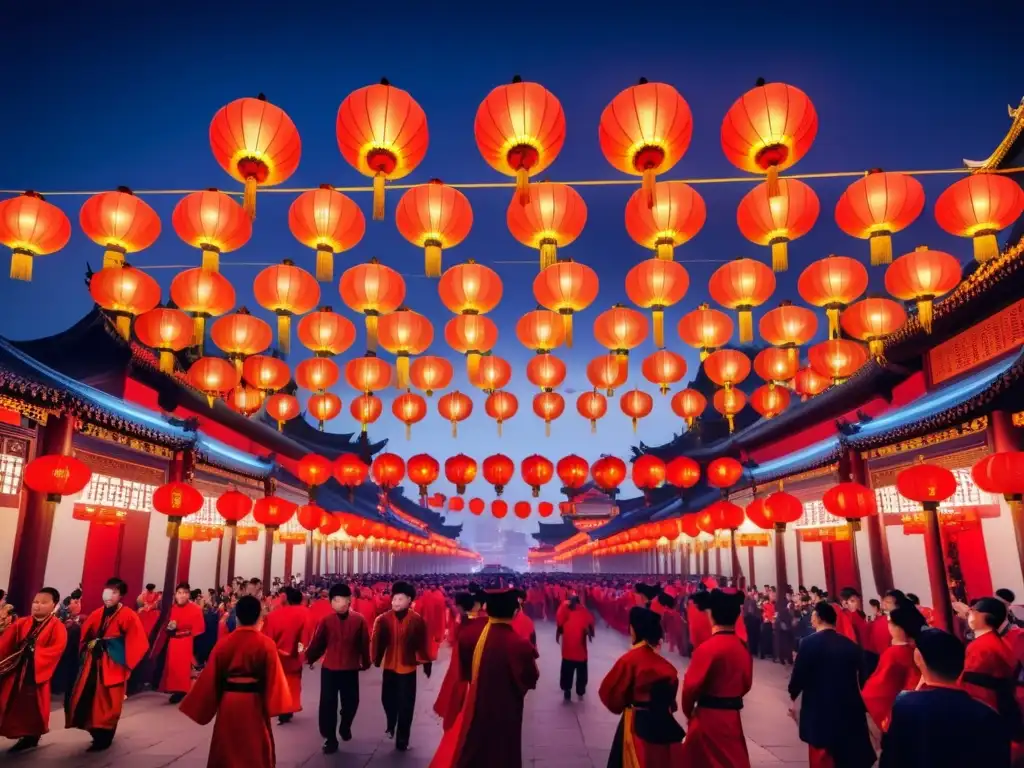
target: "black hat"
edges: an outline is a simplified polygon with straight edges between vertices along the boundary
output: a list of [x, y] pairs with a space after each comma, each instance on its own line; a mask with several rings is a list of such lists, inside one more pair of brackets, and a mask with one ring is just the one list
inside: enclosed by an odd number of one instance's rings
[[889, 615], [889, 621], [900, 628], [911, 638], [915, 638], [927, 625], [925, 618], [916, 607], [909, 603], [905, 603], [892, 610]]
[[336, 597], [351, 598], [352, 592], [348, 584], [338, 582], [332, 585], [329, 590], [329, 597], [332, 599]]
[[639, 606], [634, 606], [629, 613], [629, 623], [638, 641], [643, 641], [653, 646], [659, 644], [663, 636], [663, 631], [660, 615], [649, 609]]
[[707, 607], [711, 612], [713, 622], [720, 626], [730, 626], [735, 624], [739, 617], [743, 602], [743, 596], [734, 590], [715, 589], [707, 593]]
[[916, 646], [929, 670], [944, 679], [950, 681], [958, 679], [963, 671], [965, 658], [965, 648], [958, 638], [942, 630], [929, 628], [920, 632], [915, 640]]
[[992, 597], [983, 597], [973, 602], [970, 607], [976, 612], [986, 615], [986, 624], [993, 629], [997, 629], [1006, 621], [1008, 613], [1005, 604], [996, 598]]
[[519, 608], [518, 590], [510, 589], [501, 589], [497, 590], [485, 590], [484, 594], [488, 616], [493, 618], [504, 619], [511, 619]]
[[643, 596], [649, 600], [654, 600], [661, 591], [660, 587], [656, 585], [651, 585], [644, 583], [637, 583], [634, 588], [635, 592]]
[[416, 596], [416, 591], [414, 587], [411, 583], [404, 581], [397, 581], [392, 586], [391, 591], [392, 595], [401, 594], [408, 596], [411, 600], [415, 600]]

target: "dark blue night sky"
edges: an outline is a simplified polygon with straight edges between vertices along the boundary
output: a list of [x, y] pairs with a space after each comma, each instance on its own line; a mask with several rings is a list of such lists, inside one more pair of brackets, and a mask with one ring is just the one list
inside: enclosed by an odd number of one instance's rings
[[[1024, 96], [1024, 59], [1020, 46], [1024, 7], [1020, 2], [698, 3], [643, 4], [644, 12], [613, 5], [551, 3], [498, 5], [450, 3], [327, 4], [253, 3], [44, 3], [11, 5], [0, 22], [0, 45], [5, 63], [0, 190], [198, 189], [238, 187], [218, 166], [209, 150], [208, 127], [215, 110], [233, 99], [263, 92], [293, 118], [303, 139], [302, 160], [288, 187], [361, 185], [367, 182], [340, 157], [334, 132], [337, 107], [346, 93], [385, 77], [417, 98], [429, 117], [430, 145], [425, 161], [408, 182], [438, 177], [450, 183], [503, 180], [479, 155], [471, 132], [476, 108], [489, 90], [516, 75], [542, 83], [560, 99], [567, 117], [568, 140], [546, 177], [559, 181], [617, 178], [597, 146], [600, 111], [616, 93], [642, 76], [676, 85], [692, 107], [694, 126], [691, 148], [669, 178], [736, 176], [718, 145], [724, 112], [759, 76], [796, 85], [812, 98], [821, 120], [816, 143], [795, 171], [950, 168], [989, 155], [1009, 127], [1005, 107]], [[470, 257], [495, 266], [505, 282], [505, 300], [493, 316], [502, 331], [496, 353], [513, 361], [520, 411], [498, 444], [478, 391], [475, 412], [456, 443], [435, 411], [415, 429], [411, 444], [390, 414], [390, 391], [374, 436], [389, 436], [394, 449], [407, 456], [425, 449], [442, 458], [461, 450], [480, 459], [498, 449], [518, 460], [535, 450], [554, 458], [574, 451], [593, 461], [602, 451], [626, 455], [633, 437], [615, 399], [595, 441], [575, 409], [575, 393], [549, 441], [529, 407], [532, 389], [523, 374], [527, 353], [514, 338], [514, 321], [534, 304], [530, 291], [537, 255], [514, 240], [504, 224], [509, 190], [470, 190], [474, 227], [464, 244], [446, 254], [446, 267]], [[81, 197], [50, 196], [70, 217], [76, 230], [64, 251], [37, 261], [34, 283], [0, 280], [0, 335], [20, 339], [55, 333], [77, 320], [92, 304], [82, 282], [86, 261], [98, 266], [102, 251], [77, 230]], [[593, 308], [578, 319], [576, 348], [558, 352], [569, 366], [568, 388], [583, 389], [585, 363], [599, 351], [589, 330], [596, 312], [625, 299], [623, 275], [646, 254], [625, 233], [622, 210], [631, 187], [582, 188], [590, 214], [584, 234], [566, 251], [599, 271], [602, 290]], [[691, 293], [667, 318], [669, 347], [684, 352], [673, 328], [681, 314], [706, 298], [706, 280], [718, 263], [742, 254], [767, 259], [768, 253], [741, 238], [734, 213], [747, 184], [710, 184], [697, 187], [708, 206], [708, 224], [693, 241], [675, 252], [691, 272]], [[337, 264], [377, 257], [408, 275], [409, 304], [435, 323], [434, 353], [445, 354], [442, 325], [450, 317], [422, 272], [422, 252], [399, 237], [392, 220], [398, 193], [390, 193], [387, 222], [369, 222], [370, 195], [354, 196], [368, 218], [367, 236]], [[814, 230], [790, 247], [791, 271], [781, 276], [773, 302], [795, 295], [796, 278], [804, 265], [833, 251], [867, 259], [867, 243], [847, 237], [834, 225], [833, 207], [849, 179], [812, 181], [823, 211]], [[286, 225], [291, 195], [265, 194], [250, 244], [223, 261], [276, 262], [288, 256], [312, 270], [313, 254], [295, 242]], [[970, 258], [970, 242], [943, 234], [934, 224], [931, 205], [953, 176], [922, 177], [929, 203], [919, 221], [893, 241], [898, 254], [924, 243]], [[158, 243], [132, 260], [138, 266], [198, 264], [198, 253], [179, 241], [169, 223], [177, 195], [147, 196], [165, 223]], [[640, 426], [640, 438], [659, 444], [679, 429], [666, 400], [657, 399], [655, 414]], [[258, 267], [223, 267], [244, 303], [252, 306], [250, 283]], [[632, 379], [643, 385], [638, 362], [653, 349], [650, 341], [633, 355]], [[353, 392], [341, 389], [346, 408], [331, 430], [352, 431], [346, 411]], [[343, 307], [335, 287], [327, 285], [322, 302]], [[529, 492], [519, 483], [505, 497], [514, 502]], [[154, 270], [165, 290], [175, 270]], [[490, 498], [481, 479], [470, 490]], [[687, 351], [692, 376], [698, 359]], [[555, 501], [555, 483], [544, 496]]]

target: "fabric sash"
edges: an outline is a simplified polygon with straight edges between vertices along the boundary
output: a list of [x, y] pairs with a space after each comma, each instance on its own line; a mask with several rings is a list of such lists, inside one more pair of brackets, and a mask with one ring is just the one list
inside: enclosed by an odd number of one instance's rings
[[247, 693], [258, 694], [263, 692], [264, 688], [261, 682], [256, 681], [240, 682], [228, 680], [223, 683], [222, 688], [222, 693]]
[[733, 710], [737, 711], [743, 709], [743, 701], [742, 697], [718, 697], [705, 695], [698, 698], [697, 703], [698, 708], [704, 709]]
[[21, 642], [11, 654], [0, 660], [0, 677], [4, 676], [14, 671], [27, 657], [25, 653], [35, 642], [45, 628], [53, 618], [52, 614], [45, 619], [34, 626], [30, 632]]

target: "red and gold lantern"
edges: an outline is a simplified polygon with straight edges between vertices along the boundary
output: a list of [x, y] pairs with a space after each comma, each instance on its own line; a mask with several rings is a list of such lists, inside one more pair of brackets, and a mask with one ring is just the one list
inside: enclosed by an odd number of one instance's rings
[[700, 350], [700, 360], [705, 360], [710, 353], [728, 343], [733, 333], [733, 322], [726, 314], [709, 306], [705, 303], [682, 317], [679, 322], [677, 330], [682, 341], [688, 345]]
[[915, 302], [918, 310], [917, 319], [927, 334], [932, 330], [933, 301], [951, 291], [959, 284], [961, 276], [961, 268], [957, 259], [950, 254], [921, 246], [897, 259], [886, 269], [885, 282], [886, 290], [897, 299]]
[[485, 403], [485, 413], [495, 420], [497, 424], [498, 436], [501, 437], [503, 423], [514, 416], [518, 410], [518, 399], [512, 394], [502, 390], [497, 390], [490, 393]]
[[281, 264], [268, 267], [262, 270], [256, 277], [253, 284], [253, 293], [258, 304], [277, 315], [277, 329], [278, 345], [282, 353], [286, 355], [290, 352], [291, 318], [311, 311], [320, 302], [320, 290], [315, 278], [308, 272], [294, 265], [291, 261], [286, 259]]
[[866, 176], [851, 183], [840, 198], [835, 209], [836, 224], [847, 234], [862, 239], [868, 239], [870, 244], [870, 262], [872, 266], [889, 264], [892, 260], [891, 235], [904, 229], [916, 220], [924, 208], [925, 194], [922, 185], [912, 176], [873, 169]]
[[630, 300], [639, 307], [652, 310], [655, 346], [659, 348], [665, 347], [664, 334], [664, 310], [682, 300], [689, 288], [689, 276], [682, 264], [655, 258], [646, 260], [635, 266], [627, 273], [625, 287]]
[[406, 293], [405, 281], [398, 272], [380, 263], [374, 258], [367, 263], [355, 265], [344, 272], [339, 283], [339, 291], [342, 299], [350, 309], [365, 316], [365, 324], [367, 335], [367, 350], [374, 353], [377, 349], [378, 319], [380, 315], [387, 314], [396, 310], [404, 302]]
[[577, 399], [577, 410], [579, 414], [590, 421], [591, 429], [591, 433], [596, 433], [597, 427], [597, 420], [603, 417], [607, 411], [607, 400], [605, 396], [600, 393], [596, 389], [592, 392], [583, 392]]
[[654, 183], [653, 205], [649, 204], [652, 198], [648, 191], [642, 188], [633, 193], [626, 205], [625, 222], [627, 231], [631, 238], [640, 245], [655, 251], [656, 258], [671, 261], [674, 257], [674, 247], [686, 243], [700, 231], [706, 220], [706, 206], [699, 194], [690, 186], [680, 181], [663, 181]]
[[565, 259], [542, 270], [535, 278], [533, 284], [534, 297], [540, 305], [561, 315], [565, 334], [566, 346], [572, 347], [572, 318], [574, 314], [588, 307], [596, 298], [599, 286], [597, 274], [588, 266]]
[[252, 234], [252, 221], [246, 210], [227, 194], [212, 188], [187, 194], [176, 206], [172, 214], [172, 225], [181, 240], [192, 247], [199, 248], [202, 254], [202, 268], [218, 272], [220, 254], [236, 250], [248, 242]]
[[155, 211], [128, 188], [122, 186], [113, 191], [96, 194], [86, 200], [80, 211], [79, 220], [82, 230], [91, 240], [105, 249], [103, 267], [123, 266], [126, 254], [135, 253], [151, 246], [161, 233], [161, 222]]
[[441, 396], [438, 401], [438, 411], [440, 415], [451, 423], [453, 437], [457, 437], [457, 424], [466, 419], [471, 415], [473, 408], [473, 402], [469, 397], [457, 390]]
[[1024, 192], [1016, 181], [1007, 175], [988, 173], [975, 173], [955, 182], [940, 195], [935, 206], [935, 218], [941, 228], [953, 235], [973, 238], [975, 260], [982, 262], [995, 258], [999, 253], [996, 233], [1014, 223], [1024, 211]]
[[291, 204], [288, 215], [289, 227], [294, 237], [302, 244], [316, 251], [315, 275], [318, 282], [331, 282], [333, 278], [334, 255], [349, 250], [359, 243], [365, 233], [365, 220], [362, 212], [356, 203], [327, 184], [321, 184], [319, 189], [303, 192]]
[[579, 237], [587, 220], [587, 210], [584, 199], [569, 185], [543, 181], [532, 184], [529, 203], [524, 204], [513, 198], [507, 210], [507, 225], [513, 237], [526, 246], [539, 249], [541, 270], [557, 261], [557, 248], [569, 245]]
[[396, 225], [401, 235], [412, 244], [425, 249], [425, 275], [432, 278], [441, 276], [442, 249], [455, 247], [465, 239], [472, 227], [473, 215], [469, 201], [462, 192], [444, 184], [439, 179], [432, 179], [429, 183], [415, 186], [405, 192], [400, 200], [396, 210]]
[[868, 274], [866, 269], [860, 262], [845, 256], [831, 255], [809, 265], [801, 274], [798, 280], [798, 292], [807, 303], [825, 309], [829, 322], [829, 338], [839, 338], [839, 312], [860, 297], [868, 287]]
[[0, 243], [12, 250], [10, 274], [11, 279], [31, 281], [32, 277], [33, 261], [35, 257], [55, 253], [64, 247], [70, 238], [71, 226], [67, 216], [57, 207], [47, 202], [37, 193], [28, 190], [23, 195], [0, 202]]
[[536, 454], [524, 458], [520, 465], [521, 477], [531, 488], [533, 497], [538, 497], [540, 493], [540, 487], [550, 481], [554, 475], [554, 465], [549, 459]]

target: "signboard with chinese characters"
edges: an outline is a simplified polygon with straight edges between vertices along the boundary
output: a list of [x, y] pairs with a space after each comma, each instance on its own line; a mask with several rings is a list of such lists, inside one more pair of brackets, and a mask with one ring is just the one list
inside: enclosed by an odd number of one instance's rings
[[806, 528], [799, 531], [800, 539], [804, 542], [821, 542], [825, 543], [849, 541], [851, 536], [850, 527], [847, 525], [830, 526], [815, 528]]
[[769, 547], [770, 539], [769, 533], [736, 533], [736, 545], [748, 547]]
[[1005, 354], [1020, 348], [1024, 341], [1024, 299], [1023, 299], [930, 349], [927, 354], [927, 367], [929, 383], [933, 386], [970, 371]]
[[[970, 506], [939, 509], [939, 521], [942, 528], [945, 532], [950, 533], [977, 529], [980, 525], [980, 518], [993, 516], [992, 511], [998, 516], [998, 506], [978, 507]], [[900, 514], [900, 521], [905, 535], [923, 534], [925, 532], [926, 518], [923, 511]]]

